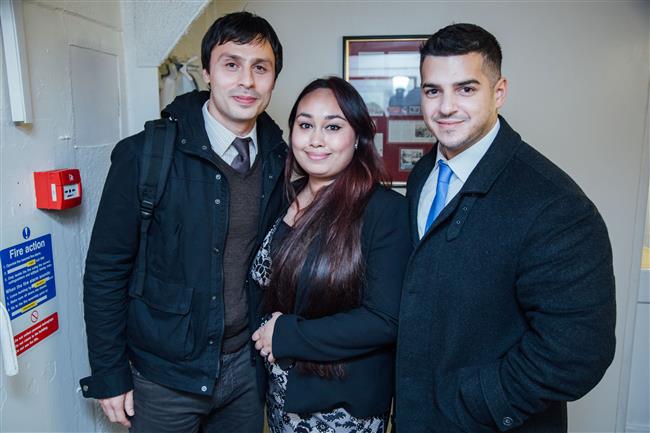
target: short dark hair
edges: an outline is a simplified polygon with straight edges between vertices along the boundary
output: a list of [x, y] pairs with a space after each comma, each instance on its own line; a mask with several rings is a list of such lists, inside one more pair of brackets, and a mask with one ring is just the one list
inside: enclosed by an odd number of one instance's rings
[[476, 52], [483, 56], [483, 65], [491, 72], [495, 75], [496, 80], [501, 77], [502, 52], [499, 43], [493, 35], [478, 25], [467, 23], [459, 23], [447, 26], [439, 30], [430, 37], [420, 48], [421, 66], [427, 56], [451, 56], [462, 55]]
[[277, 78], [282, 68], [282, 46], [272, 26], [263, 18], [249, 12], [243, 11], [227, 14], [217, 19], [208, 30], [204, 36], [202, 42], [201, 52], [202, 68], [209, 72], [211, 53], [215, 46], [224, 44], [228, 42], [234, 42], [238, 44], [261, 43], [267, 42], [271, 45], [275, 58], [275, 78]]

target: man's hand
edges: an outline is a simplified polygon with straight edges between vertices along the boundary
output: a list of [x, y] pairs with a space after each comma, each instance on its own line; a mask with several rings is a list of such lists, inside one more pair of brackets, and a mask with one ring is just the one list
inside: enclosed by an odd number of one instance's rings
[[133, 390], [131, 390], [126, 393], [111, 398], [103, 399], [99, 399], [99, 402], [105, 414], [111, 422], [116, 422], [128, 428], [131, 428], [131, 423], [126, 416], [134, 416]]
[[270, 363], [274, 363], [275, 359], [272, 352], [272, 341], [275, 323], [278, 317], [283, 314], [279, 312], [274, 312], [271, 317], [266, 323], [253, 333], [252, 340], [255, 341], [255, 348], [259, 351], [261, 356], [266, 358]]

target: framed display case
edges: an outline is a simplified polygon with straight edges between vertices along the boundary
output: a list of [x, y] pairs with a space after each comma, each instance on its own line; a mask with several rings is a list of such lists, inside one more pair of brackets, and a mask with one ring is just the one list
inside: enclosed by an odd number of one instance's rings
[[377, 127], [375, 145], [385, 164], [396, 186], [404, 186], [412, 168], [419, 158], [432, 148], [435, 139], [425, 125], [420, 112], [420, 99], [419, 48], [428, 37], [423, 35], [409, 36], [343, 36], [343, 77], [353, 85], [362, 96]]

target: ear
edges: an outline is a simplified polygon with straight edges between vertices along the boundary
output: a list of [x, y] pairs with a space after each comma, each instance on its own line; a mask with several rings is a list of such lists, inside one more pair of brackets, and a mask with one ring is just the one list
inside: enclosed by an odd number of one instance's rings
[[202, 77], [204, 81], [206, 84], [210, 84], [210, 77], [209, 72], [205, 69], [203, 69], [202, 72]]
[[501, 77], [495, 85], [494, 90], [495, 104], [497, 109], [501, 108], [505, 102], [507, 95], [508, 86], [508, 82], [505, 77]]

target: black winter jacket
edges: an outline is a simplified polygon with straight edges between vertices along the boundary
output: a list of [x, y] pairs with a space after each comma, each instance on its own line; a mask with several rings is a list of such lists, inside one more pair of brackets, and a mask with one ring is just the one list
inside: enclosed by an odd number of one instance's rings
[[[112, 153], [112, 162], [100, 203], [87, 257], [84, 279], [84, 301], [89, 357], [92, 375], [80, 380], [85, 397], [105, 398], [121, 394], [133, 388], [129, 361], [151, 381], [174, 389], [210, 396], [220, 368], [220, 351], [224, 325], [222, 256], [228, 228], [229, 190], [225, 176], [216, 168], [217, 157], [212, 150], [206, 133], [201, 109], [209, 92], [193, 92], [178, 97], [162, 114], [178, 122], [177, 135], [172, 164], [163, 196], [155, 211], [149, 231], [145, 282], [142, 295], [136, 294], [133, 282], [139, 239], [140, 216], [139, 212], [138, 183], [144, 137], [142, 132], [119, 142]], [[262, 196], [254, 199], [260, 200], [259, 242], [281, 209], [283, 167], [287, 151], [280, 128], [264, 113], [257, 119], [258, 155], [262, 164]], [[251, 310], [250, 327], [256, 323]]]
[[421, 191], [435, 163], [436, 148], [417, 162], [407, 185], [412, 237], [416, 245], [405, 274], [400, 313], [396, 368], [396, 431], [400, 433], [559, 433], [567, 431], [567, 403], [583, 396], [598, 383], [615, 355], [615, 289], [610, 242], [605, 224], [593, 203], [569, 176], [530, 146], [500, 117], [500, 132], [456, 196], [445, 207], [419, 242], [416, 217]]

